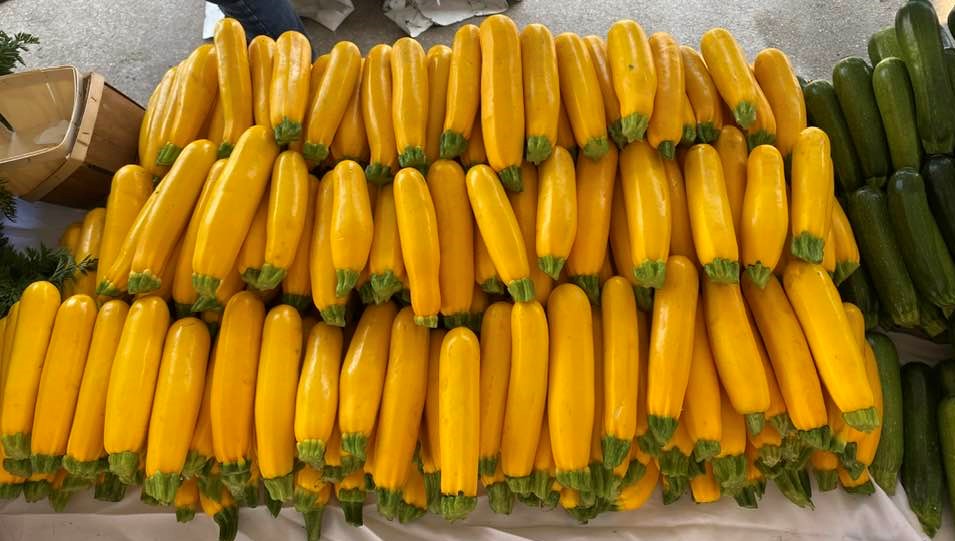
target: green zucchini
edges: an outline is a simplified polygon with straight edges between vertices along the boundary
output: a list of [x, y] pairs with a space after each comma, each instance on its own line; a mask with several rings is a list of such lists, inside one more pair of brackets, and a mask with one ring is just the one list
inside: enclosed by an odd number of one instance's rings
[[864, 267], [860, 266], [859, 268], [840, 284], [838, 288], [843, 301], [850, 302], [858, 307], [864, 315], [866, 330], [872, 330], [879, 324], [879, 306], [877, 297]]
[[899, 358], [894, 344], [886, 335], [879, 333], [867, 333], [867, 339], [874, 353], [878, 366], [883, 398], [883, 414], [880, 438], [876, 453], [872, 463], [869, 467], [869, 472], [875, 482], [888, 494], [894, 494], [897, 482], [898, 473], [903, 461], [903, 406]]
[[955, 144], [955, 95], [944, 64], [938, 16], [930, 3], [911, 1], [903, 5], [897, 13], [895, 24], [897, 39], [911, 79], [916, 105], [918, 130], [925, 152], [930, 155], [951, 153]]
[[888, 148], [879, 108], [873, 90], [872, 69], [862, 57], [849, 57], [841, 60], [834, 66], [832, 75], [834, 87], [848, 127], [866, 182], [879, 186], [883, 186], [889, 173]]
[[919, 326], [929, 337], [933, 339], [942, 335], [947, 329], [947, 322], [942, 310], [927, 299], [921, 294], [917, 292], [920, 321]]
[[866, 185], [848, 196], [848, 213], [853, 230], [856, 236], [862, 258], [879, 298], [880, 306], [891, 318], [894, 323], [903, 327], [916, 327], [919, 322], [916, 294], [910, 275], [904, 264], [901, 252], [890, 223], [887, 199], [882, 191]]
[[901, 51], [896, 34], [894, 26], [888, 26], [873, 34], [870, 38], [868, 44], [868, 54], [873, 67], [886, 58], [893, 57], [901, 57]]
[[906, 265], [917, 288], [932, 303], [942, 308], [955, 306], [955, 265], [929, 207], [924, 181], [915, 169], [903, 168], [893, 174], [887, 186], [888, 204], [893, 229]]
[[944, 490], [937, 417], [940, 392], [932, 369], [923, 362], [909, 362], [901, 368], [901, 382], [903, 406], [904, 459], [901, 470], [901, 479], [907, 495], [910, 507], [917, 517], [927, 535], [934, 536], [941, 523], [941, 510]]
[[949, 78], [950, 83], [955, 87], [955, 49], [949, 48], [943, 49], [943, 58]]
[[883, 60], [876, 65], [872, 77], [872, 84], [874, 93], [882, 119], [893, 168], [898, 169], [905, 167], [920, 167], [922, 151], [917, 129], [914, 100], [906, 66], [901, 58], [891, 57]]
[[807, 111], [813, 120], [813, 124], [823, 130], [828, 136], [830, 140], [830, 150], [836, 175], [844, 193], [851, 193], [863, 184], [863, 179], [861, 167], [853, 145], [849, 129], [834, 88], [830, 82], [823, 80], [817, 80], [808, 84], [804, 91]]
[[941, 447], [941, 457], [945, 472], [948, 489], [949, 500], [955, 507], [955, 397], [950, 396], [943, 399], [938, 406], [938, 424], [939, 436]]
[[953, 7], [948, 16], [947, 20], [948, 28], [951, 34], [955, 36], [955, 7]]
[[955, 397], [955, 359], [951, 359], [940, 362], [936, 367], [938, 375], [938, 380], [940, 384], [941, 393], [943, 397]]
[[955, 159], [948, 156], [934, 156], [926, 161], [922, 169], [922, 174], [933, 215], [950, 251], [955, 253]]

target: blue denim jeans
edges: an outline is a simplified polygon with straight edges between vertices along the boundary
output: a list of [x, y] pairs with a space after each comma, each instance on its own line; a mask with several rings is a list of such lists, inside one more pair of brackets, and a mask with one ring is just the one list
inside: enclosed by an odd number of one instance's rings
[[305, 34], [305, 29], [301, 20], [294, 10], [289, 0], [208, 0], [218, 5], [225, 15], [238, 20], [244, 26], [248, 40], [258, 35], [266, 35], [276, 39], [285, 31], [294, 30]]

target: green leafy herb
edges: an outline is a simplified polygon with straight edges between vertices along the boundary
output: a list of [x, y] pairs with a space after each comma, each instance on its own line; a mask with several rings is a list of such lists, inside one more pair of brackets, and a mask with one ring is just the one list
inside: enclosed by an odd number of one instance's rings
[[11, 73], [17, 64], [22, 65], [24, 64], [21, 54], [29, 50], [28, 45], [39, 44], [39, 39], [31, 34], [25, 33], [17, 33], [12, 36], [0, 30], [0, 75], [5, 75]]

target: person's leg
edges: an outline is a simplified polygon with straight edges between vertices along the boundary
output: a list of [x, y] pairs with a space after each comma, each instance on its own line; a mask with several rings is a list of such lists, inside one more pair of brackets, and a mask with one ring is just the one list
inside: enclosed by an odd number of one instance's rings
[[266, 35], [276, 39], [285, 31], [294, 30], [304, 34], [305, 30], [301, 20], [294, 10], [289, 0], [208, 0], [218, 5], [225, 15], [236, 19], [242, 24], [249, 39], [259, 35]]

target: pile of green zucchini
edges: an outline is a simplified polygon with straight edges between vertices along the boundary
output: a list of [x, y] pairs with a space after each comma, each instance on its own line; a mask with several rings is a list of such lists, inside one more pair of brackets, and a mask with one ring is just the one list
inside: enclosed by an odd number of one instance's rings
[[[862, 267], [839, 286], [844, 299], [857, 304], [866, 316], [866, 327], [913, 333], [940, 343], [955, 343], [955, 158], [955, 44], [950, 33], [955, 33], [955, 10], [948, 17], [948, 29], [940, 25], [934, 6], [927, 0], [910, 0], [898, 11], [894, 25], [874, 33], [868, 44], [868, 60], [860, 57], [844, 58], [833, 67], [832, 81], [817, 80], [803, 86], [809, 120], [828, 134], [840, 198], [845, 202], [862, 258]], [[955, 505], [955, 361], [946, 361], [935, 368], [913, 361], [899, 368], [880, 361], [886, 410], [879, 454], [902, 458], [901, 477], [910, 505], [928, 535], [933, 535], [940, 525], [946, 478], [950, 497]], [[885, 471], [875, 478], [888, 493], [894, 492], [894, 472]], [[893, 404], [901, 405], [895, 419], [889, 414]], [[881, 341], [883, 359], [893, 355]]]

